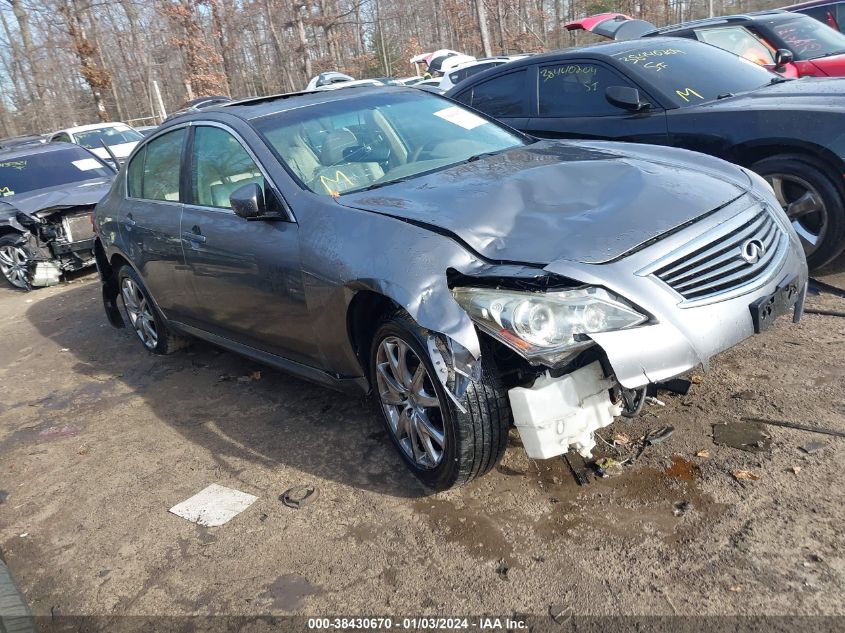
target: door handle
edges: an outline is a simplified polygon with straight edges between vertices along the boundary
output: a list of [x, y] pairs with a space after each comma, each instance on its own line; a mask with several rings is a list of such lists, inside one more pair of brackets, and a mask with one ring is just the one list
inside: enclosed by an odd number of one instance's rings
[[130, 212], [126, 217], [125, 223], [126, 227], [130, 229], [133, 227], [137, 224], [133, 217], [133, 216]]
[[190, 232], [183, 232], [182, 236], [186, 241], [198, 243], [206, 243], [206, 237], [201, 234], [201, 229], [197, 226], [193, 226]]

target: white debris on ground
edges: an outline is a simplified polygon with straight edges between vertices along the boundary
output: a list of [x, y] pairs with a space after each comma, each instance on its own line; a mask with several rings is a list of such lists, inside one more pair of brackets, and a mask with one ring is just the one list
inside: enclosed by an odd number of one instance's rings
[[211, 484], [197, 494], [170, 508], [169, 512], [195, 523], [208, 527], [215, 527], [223, 525], [245, 510], [257, 500], [256, 496], [216, 484]]

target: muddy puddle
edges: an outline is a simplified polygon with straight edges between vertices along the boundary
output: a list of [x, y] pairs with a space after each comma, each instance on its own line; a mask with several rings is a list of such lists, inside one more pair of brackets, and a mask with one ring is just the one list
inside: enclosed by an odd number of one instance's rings
[[474, 493], [474, 483], [458, 492], [421, 499], [415, 503], [415, 511], [426, 517], [432, 530], [450, 542], [460, 545], [471, 555], [494, 561], [504, 559], [517, 568], [522, 554], [519, 541], [508, 539], [511, 534], [527, 534], [547, 542], [566, 540], [573, 543], [594, 539], [597, 533], [613, 538], [636, 539], [645, 534], [658, 536], [669, 544], [681, 542], [702, 525], [723, 514], [727, 507], [699, 488], [700, 466], [680, 456], [673, 456], [663, 468], [641, 465], [625, 467], [621, 473], [607, 478], [593, 478], [586, 486], [578, 486], [563, 459], [553, 459], [540, 462], [522, 461], [504, 463], [487, 477], [482, 495]]

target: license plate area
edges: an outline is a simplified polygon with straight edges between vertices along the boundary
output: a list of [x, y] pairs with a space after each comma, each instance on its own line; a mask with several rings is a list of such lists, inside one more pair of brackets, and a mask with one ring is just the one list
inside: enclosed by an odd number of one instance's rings
[[776, 291], [770, 295], [761, 298], [752, 303], [749, 307], [751, 313], [755, 334], [767, 330], [776, 319], [793, 309], [800, 296], [800, 291], [796, 277], [792, 277], [781, 283]]

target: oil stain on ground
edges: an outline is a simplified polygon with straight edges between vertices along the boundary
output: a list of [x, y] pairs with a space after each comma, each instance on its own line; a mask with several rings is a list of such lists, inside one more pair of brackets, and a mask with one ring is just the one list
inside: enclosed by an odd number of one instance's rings
[[278, 577], [260, 597], [270, 600], [273, 611], [295, 612], [302, 604], [305, 598], [312, 595], [318, 595], [322, 593], [322, 588], [313, 585], [304, 577], [294, 574], [286, 574]]

